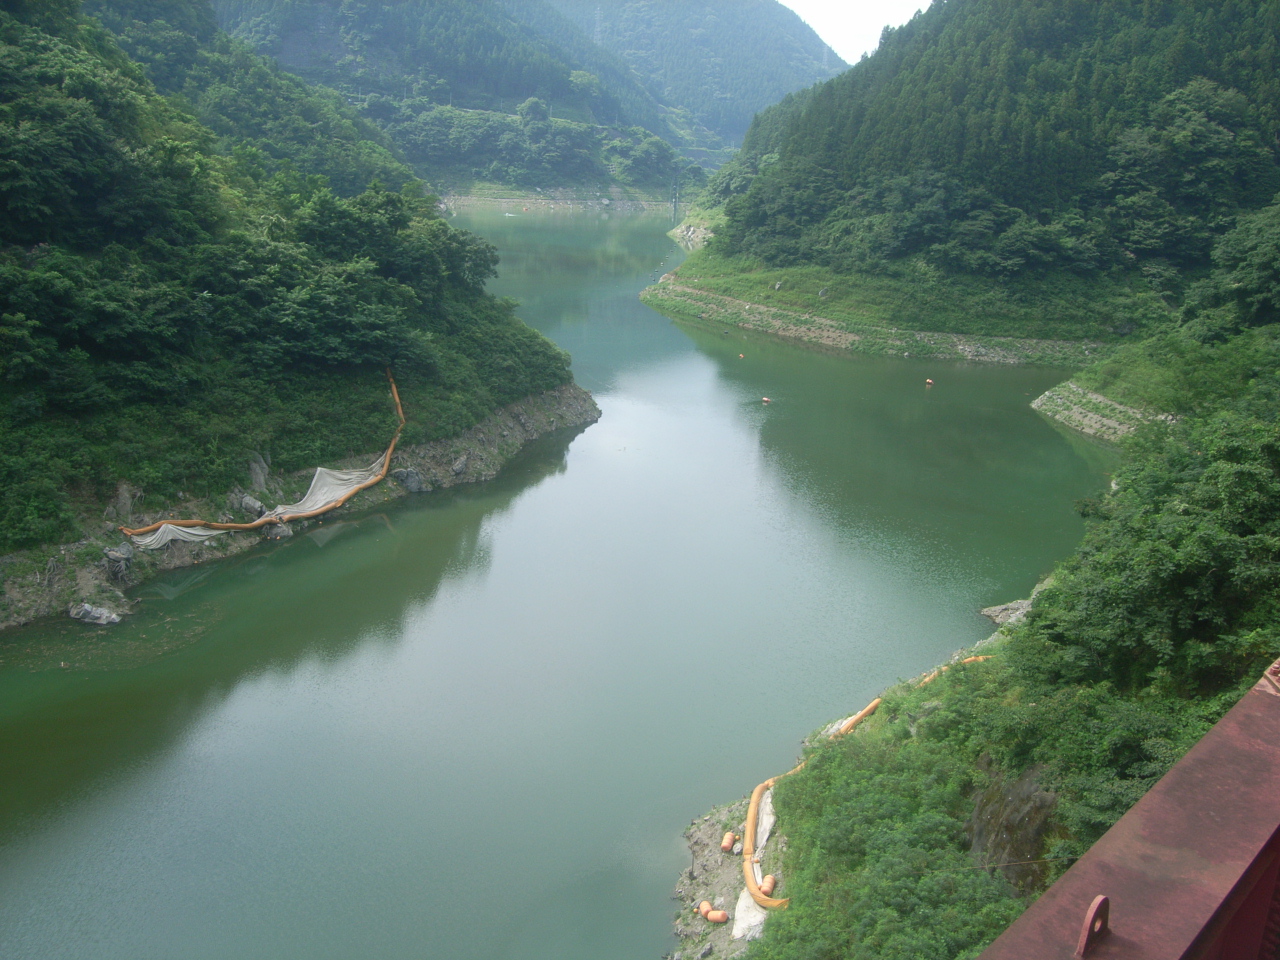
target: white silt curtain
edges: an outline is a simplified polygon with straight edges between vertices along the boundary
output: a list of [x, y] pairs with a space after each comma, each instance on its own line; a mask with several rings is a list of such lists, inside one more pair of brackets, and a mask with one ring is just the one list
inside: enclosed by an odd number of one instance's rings
[[[269, 520], [287, 516], [320, 512], [332, 507], [358, 488], [368, 485], [382, 474], [387, 454], [383, 455], [368, 468], [353, 470], [332, 470], [325, 468], [317, 468], [307, 494], [297, 503], [278, 506], [262, 515]], [[147, 550], [159, 549], [174, 541], [199, 542], [229, 531], [199, 526], [181, 526], [165, 523], [151, 533], [135, 535], [130, 538], [137, 547]]]
[[134, 535], [130, 537], [134, 544], [144, 550], [154, 550], [159, 549], [176, 540], [192, 542], [205, 540], [228, 531], [197, 527], [181, 527], [166, 523], [149, 534]]

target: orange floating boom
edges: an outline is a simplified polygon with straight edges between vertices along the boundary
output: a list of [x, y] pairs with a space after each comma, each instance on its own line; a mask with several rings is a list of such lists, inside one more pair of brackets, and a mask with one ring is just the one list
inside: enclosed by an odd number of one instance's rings
[[[766, 887], [756, 881], [754, 866], [756, 830], [760, 803], [764, 793], [779, 780], [797, 772], [806, 765], [804, 760], [788, 773], [772, 778], [757, 786], [752, 792], [747, 813], [743, 843], [743, 875], [748, 892], [755, 902], [766, 909], [785, 909], [790, 903], [789, 898], [775, 898], [771, 896], [775, 885], [771, 883]], [[883, 701], [878, 696], [863, 709], [843, 723], [831, 737], [833, 739], [848, 734], [859, 724], [872, 715]], [[951, 668], [949, 664], [928, 675], [916, 686], [921, 688]], [[990, 659], [989, 655], [967, 657], [960, 664], [980, 662]], [[772, 875], [768, 875], [763, 880], [773, 880]]]
[[875, 711], [882, 702], [882, 698], [877, 697], [865, 708], [843, 723], [838, 730], [836, 734], [842, 736], [852, 731], [861, 722], [875, 712]]

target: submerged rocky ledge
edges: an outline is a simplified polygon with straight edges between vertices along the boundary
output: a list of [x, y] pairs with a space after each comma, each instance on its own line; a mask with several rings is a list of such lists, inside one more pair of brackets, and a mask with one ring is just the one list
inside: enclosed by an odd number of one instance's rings
[[[175, 542], [151, 554], [131, 547], [116, 528], [122, 522], [138, 527], [164, 519], [217, 516], [244, 510], [243, 503], [264, 491], [286, 498], [311, 480], [311, 469], [286, 477], [270, 477], [265, 464], [256, 458], [245, 473], [249, 491], [236, 488], [222, 497], [176, 503], [156, 513], [133, 513], [135, 490], [125, 483], [107, 508], [101, 525], [79, 541], [0, 556], [0, 631], [46, 617], [70, 615], [93, 623], [110, 623], [129, 612], [131, 603], [124, 592], [161, 572], [236, 555], [267, 538], [279, 539], [307, 526], [307, 521], [249, 532], [231, 532], [201, 543]], [[601, 411], [589, 393], [572, 383], [504, 407], [455, 437], [401, 448], [395, 453], [387, 481], [362, 492], [326, 518], [344, 516], [405, 495], [490, 480], [529, 442], [559, 430], [585, 427], [599, 419]], [[328, 466], [341, 469], [366, 466], [377, 453], [365, 453]]]

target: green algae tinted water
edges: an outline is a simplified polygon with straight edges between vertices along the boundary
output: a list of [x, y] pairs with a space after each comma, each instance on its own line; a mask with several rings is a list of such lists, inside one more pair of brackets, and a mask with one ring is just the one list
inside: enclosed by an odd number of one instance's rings
[[790, 766], [804, 734], [991, 632], [978, 608], [1023, 596], [1083, 532], [1071, 503], [1104, 487], [1105, 459], [1047, 426], [1027, 405], [1065, 371], [833, 357], [737, 335], [677, 327], [636, 301], [638, 290], [679, 259], [661, 216], [482, 212], [457, 218], [498, 245], [504, 261], [495, 292], [522, 300], [522, 315], [574, 355], [575, 377], [597, 395], [604, 419], [580, 434], [541, 440], [490, 485], [430, 495], [146, 585], [138, 615], [110, 631], [61, 622], [0, 636], [0, 956], [7, 958], [299, 958], [449, 958], [453, 960], [655, 960], [671, 948], [669, 891], [687, 858], [679, 835], [692, 818]]

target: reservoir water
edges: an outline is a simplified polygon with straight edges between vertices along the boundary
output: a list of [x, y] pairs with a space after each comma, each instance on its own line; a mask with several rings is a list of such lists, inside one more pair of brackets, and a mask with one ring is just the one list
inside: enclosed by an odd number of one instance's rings
[[576, 379], [596, 394], [604, 418], [581, 433], [540, 440], [491, 484], [427, 495], [231, 559], [177, 572], [140, 589], [139, 613], [110, 631], [62, 621], [0, 635], [0, 957], [144, 960], [424, 958], [463, 960], [654, 960], [670, 950], [671, 888], [687, 857], [680, 835], [691, 819], [791, 766], [806, 733], [860, 707], [889, 682], [916, 674], [991, 632], [978, 608], [1019, 597], [1074, 547], [1083, 529], [1072, 503], [1103, 488], [1106, 459], [1047, 425], [1027, 404], [1066, 371], [830, 356], [736, 334], [678, 327], [638, 303], [636, 293], [680, 258], [661, 216], [481, 211], [455, 221], [494, 241], [504, 261], [494, 291], [521, 300], [521, 315], [573, 354]]

